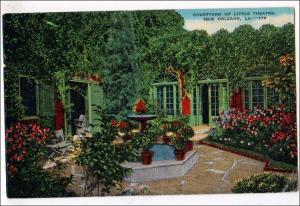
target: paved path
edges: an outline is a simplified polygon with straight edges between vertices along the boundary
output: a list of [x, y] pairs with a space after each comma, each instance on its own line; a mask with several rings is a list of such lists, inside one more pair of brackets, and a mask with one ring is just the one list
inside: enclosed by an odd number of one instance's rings
[[[199, 156], [198, 161], [184, 177], [137, 183], [130, 183], [125, 181], [121, 184], [123, 188], [116, 188], [112, 190], [112, 195], [120, 195], [121, 191], [132, 190], [130, 191], [141, 192], [145, 188], [150, 191], [149, 195], [178, 194], [204, 194], [227, 193], [231, 193], [231, 189], [236, 181], [244, 177], [263, 171], [264, 164], [263, 163], [246, 157], [235, 154], [211, 147], [204, 145], [198, 145], [193, 148], [198, 152]], [[79, 196], [83, 196], [84, 186], [84, 181], [82, 181], [82, 169], [75, 165], [71, 165], [66, 172], [75, 174], [75, 183], [72, 188]], [[94, 194], [96, 197], [96, 192]]]
[[195, 149], [199, 152], [199, 158], [198, 162], [184, 177], [140, 183], [130, 183], [124, 182], [123, 186], [128, 189], [132, 189], [138, 192], [146, 187], [152, 195], [173, 194], [203, 194], [226, 193], [230, 193], [233, 185], [239, 179], [263, 171], [263, 163], [252, 159], [231, 153], [204, 145], [197, 145]]

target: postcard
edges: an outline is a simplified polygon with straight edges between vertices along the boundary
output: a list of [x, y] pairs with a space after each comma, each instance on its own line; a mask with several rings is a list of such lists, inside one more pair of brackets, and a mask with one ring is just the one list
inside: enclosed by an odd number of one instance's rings
[[4, 100], [5, 124], [6, 190], [8, 198], [84, 197], [224, 194], [293, 192], [298, 191], [298, 153], [296, 100], [295, 7], [268, 7], [212, 8], [174, 9], [23, 13], [7, 13], [3, 15]]

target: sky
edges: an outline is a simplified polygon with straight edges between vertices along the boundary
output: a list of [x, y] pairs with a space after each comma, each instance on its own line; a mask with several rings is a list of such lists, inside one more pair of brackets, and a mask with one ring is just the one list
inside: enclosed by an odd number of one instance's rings
[[287, 23], [291, 23], [294, 24], [294, 9], [287, 7], [277, 7], [272, 8], [246, 8], [242, 9], [238, 8], [228, 9], [197, 9], [175, 10], [182, 15], [185, 21], [184, 26], [185, 30], [202, 30], [200, 29], [206, 30], [210, 35], [221, 29], [226, 29], [229, 31], [233, 31], [237, 27], [244, 24], [248, 24], [252, 25], [256, 29], [260, 27], [265, 24], [272, 24], [276, 26], [281, 26]]

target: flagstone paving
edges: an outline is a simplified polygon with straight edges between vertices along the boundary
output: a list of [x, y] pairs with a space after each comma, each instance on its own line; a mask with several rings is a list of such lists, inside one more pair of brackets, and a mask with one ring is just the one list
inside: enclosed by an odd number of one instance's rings
[[197, 145], [195, 148], [199, 155], [198, 163], [183, 177], [163, 180], [154, 181], [139, 183], [128, 183], [124, 182], [123, 186], [129, 189], [137, 191], [141, 190], [141, 186], [146, 188], [151, 192], [149, 193], [155, 195], [170, 194], [202, 194], [225, 193], [231, 193], [231, 189], [236, 181], [244, 177], [257, 173], [262, 172], [264, 167], [263, 163], [246, 157], [231, 153], [204, 145]]
[[[144, 194], [154, 195], [175, 194], [203, 194], [226, 193], [231, 193], [231, 189], [236, 181], [241, 178], [249, 176], [256, 173], [262, 172], [264, 166], [263, 162], [258, 161], [242, 156], [204, 145], [197, 145], [193, 147], [198, 153], [199, 156], [198, 161], [183, 177], [137, 183], [122, 182], [121, 187], [115, 188], [112, 191], [112, 195], [120, 195], [122, 191], [133, 192], [145, 192]], [[75, 177], [76, 181], [72, 189], [79, 195], [82, 196], [84, 189], [84, 183], [81, 179], [82, 175], [73, 170], [72, 174], [76, 174]], [[96, 195], [95, 191], [94, 195]]]

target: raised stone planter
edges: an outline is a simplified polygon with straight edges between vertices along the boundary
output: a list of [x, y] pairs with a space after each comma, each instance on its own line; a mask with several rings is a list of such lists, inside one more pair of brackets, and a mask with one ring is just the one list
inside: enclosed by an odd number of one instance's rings
[[133, 169], [133, 173], [128, 177], [124, 179], [125, 181], [132, 182], [140, 182], [172, 178], [181, 177], [183, 176], [194, 166], [198, 159], [198, 155], [196, 151], [190, 151], [186, 153], [186, 157], [183, 161], [169, 160], [153, 161], [151, 165], [143, 165], [139, 162], [128, 162], [124, 164], [121, 165], [124, 167]]

